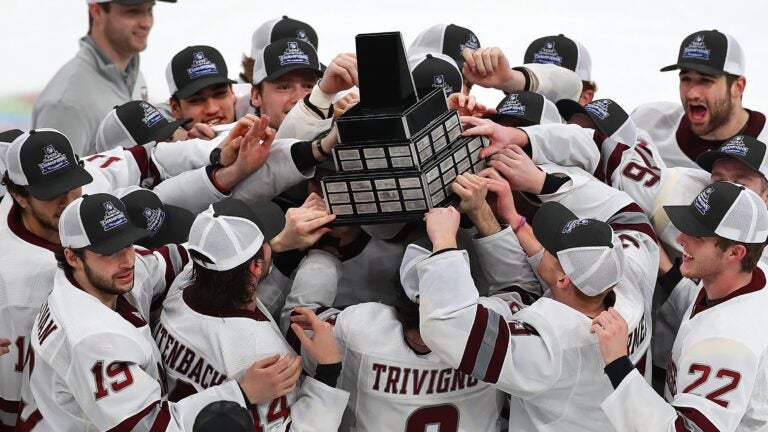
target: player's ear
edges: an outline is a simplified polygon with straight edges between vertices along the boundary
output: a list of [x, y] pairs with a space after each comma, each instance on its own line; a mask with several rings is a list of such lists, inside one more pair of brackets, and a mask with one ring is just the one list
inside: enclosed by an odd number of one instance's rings
[[559, 289], [564, 289], [568, 287], [571, 283], [571, 281], [568, 275], [567, 275], [562, 271], [560, 271], [558, 275], [558, 276], [556, 284]]
[[29, 202], [28, 198], [21, 195], [15, 191], [10, 191], [11, 196], [19, 206], [23, 209], [28, 209], [29, 207]]
[[169, 98], [169, 104], [171, 108], [172, 115], [177, 119], [182, 119], [183, 117], [180, 106], [180, 100], [173, 96]]
[[252, 276], [258, 279], [264, 271], [264, 261], [261, 259], [253, 259], [250, 264], [249, 269]]
[[68, 264], [73, 267], [75, 268], [79, 268], [82, 266], [82, 262], [80, 256], [79, 256], [73, 252], [71, 248], [64, 248], [64, 254]]
[[260, 92], [261, 94], [260, 87], [261, 86], [254, 85], [252, 85], [251, 90], [251, 104], [253, 107], [260, 108], [261, 103]]
[[739, 262], [743, 260], [747, 256], [747, 251], [746, 247], [742, 244], [737, 244], [729, 248], [728, 257], [730, 261]]
[[740, 76], [734, 80], [734, 81], [731, 85], [731, 97], [735, 99], [741, 99], [743, 95], [746, 85], [746, 79], [744, 76]]

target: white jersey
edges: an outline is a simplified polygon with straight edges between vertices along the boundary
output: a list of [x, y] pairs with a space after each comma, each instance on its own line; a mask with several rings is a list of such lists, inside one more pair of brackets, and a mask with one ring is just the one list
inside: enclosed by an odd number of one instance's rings
[[[175, 281], [164, 303], [160, 321], [154, 332], [168, 376], [171, 392], [170, 400], [176, 400], [231, 380], [239, 380], [254, 362], [276, 354], [282, 356], [295, 354], [261, 302], [257, 300], [257, 308], [253, 311], [241, 309], [227, 312], [213, 312], [206, 310], [205, 306], [195, 303], [190, 291], [184, 289], [189, 283], [191, 264]], [[307, 377], [299, 387], [291, 393], [266, 403], [254, 405], [251, 410], [256, 430], [330, 431], [338, 428], [349, 395], [344, 391], [333, 388]]]
[[[699, 168], [694, 159], [707, 150], [715, 150], [724, 142], [705, 140], [693, 134], [681, 103], [677, 102], [655, 102], [642, 105], [635, 109], [630, 116], [637, 126], [647, 131], [656, 145], [664, 162], [670, 167], [682, 167]], [[765, 126], [766, 118], [761, 112], [747, 110], [749, 114], [749, 119], [745, 128], [741, 133], [765, 142], [768, 137]]]
[[725, 298], [714, 302], [707, 302], [705, 290], [700, 286], [696, 296], [686, 313], [674, 343], [666, 380], [665, 401], [640, 379], [635, 371], [627, 375], [618, 387], [603, 403], [603, 409], [619, 431], [764, 431], [768, 426], [768, 333], [758, 330], [768, 327], [768, 319], [763, 306], [768, 303], [768, 291], [765, 287], [767, 267], [760, 262], [753, 272], [751, 282]]
[[[610, 394], [612, 387], [604, 372], [597, 336], [589, 333], [592, 319], [565, 305], [545, 297], [509, 316], [509, 308], [503, 302], [479, 304], [477, 292], [471, 278], [464, 253], [460, 251], [448, 251], [421, 261], [417, 266], [420, 283], [421, 334], [426, 344], [445, 361], [459, 370], [490, 383], [513, 396], [510, 408], [510, 423], [520, 430], [555, 431], [613, 431], [607, 417], [599, 410], [601, 398]], [[620, 283], [615, 289], [615, 308], [626, 317], [631, 333], [644, 333], [644, 307], [637, 291]], [[631, 353], [631, 360], [639, 362], [644, 354], [642, 345]]]
[[15, 426], [20, 397], [24, 364], [28, 349], [32, 325], [41, 305], [50, 293], [57, 267], [54, 253], [60, 246], [37, 237], [28, 231], [21, 220], [20, 209], [9, 196], [0, 201], [0, 247], [5, 253], [0, 254], [0, 335], [11, 340], [10, 353], [0, 357], [0, 431], [5, 427], [11, 429]]
[[241, 391], [234, 383], [213, 388], [204, 394], [171, 405], [166, 400], [167, 387], [161, 358], [145, 319], [154, 297], [162, 293], [175, 273], [161, 253], [137, 250], [134, 287], [128, 294], [118, 297], [116, 309], [108, 308], [96, 298], [81, 289], [59, 269], [56, 274], [51, 294], [43, 304], [32, 328], [29, 358], [25, 366], [25, 376], [29, 379], [24, 384], [22, 401], [24, 405], [17, 424], [18, 430], [94, 431], [99, 430], [190, 430], [197, 414], [206, 404], [219, 400], [231, 400], [245, 406]]

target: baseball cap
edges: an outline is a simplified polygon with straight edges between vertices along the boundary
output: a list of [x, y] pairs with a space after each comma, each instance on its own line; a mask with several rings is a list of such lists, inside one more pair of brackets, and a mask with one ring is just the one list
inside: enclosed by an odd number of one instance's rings
[[131, 186], [120, 190], [115, 193], [125, 205], [128, 216], [135, 224], [148, 231], [148, 236], [138, 240], [134, 243], [147, 248], [156, 248], [168, 244], [181, 244], [187, 241], [195, 216], [192, 212], [183, 208], [163, 203], [155, 192], [135, 186]]
[[428, 53], [409, 57], [409, 65], [416, 89], [418, 97], [422, 98], [431, 92], [436, 88], [441, 87], [444, 89], [446, 97], [455, 92], [461, 92], [463, 83], [463, 77], [454, 60], [450, 57], [446, 55], [438, 53]]
[[251, 206], [240, 200], [231, 198], [214, 204], [195, 218], [189, 234], [188, 248], [197, 252], [207, 258], [207, 261], [195, 259], [198, 264], [211, 270], [222, 271], [230, 270], [252, 258], [260, 249], [264, 242], [272, 239], [281, 231], [285, 221], [283, 213], [277, 205], [269, 201], [259, 202]]
[[216, 84], [237, 83], [227, 77], [228, 71], [224, 58], [218, 50], [210, 46], [198, 45], [187, 47], [176, 54], [169, 63], [166, 70], [166, 78], [169, 88], [170, 94], [180, 99], [186, 99], [204, 88]]
[[447, 55], [454, 59], [460, 71], [464, 64], [463, 51], [466, 47], [475, 52], [481, 45], [476, 35], [469, 29], [452, 24], [438, 24], [428, 28], [420, 33], [413, 42], [408, 50], [408, 56], [438, 52]]
[[253, 430], [253, 420], [248, 410], [242, 407], [238, 403], [231, 401], [218, 401], [209, 404], [202, 409], [195, 418], [192, 431], [195, 432], [248, 432]]
[[96, 140], [96, 148], [99, 153], [118, 147], [128, 148], [152, 142], [164, 141], [171, 137], [176, 130], [192, 120], [188, 118], [170, 122], [150, 103], [143, 101], [131, 101], [121, 105], [117, 106], [110, 111], [101, 122], [97, 131]]
[[697, 237], [713, 237], [717, 236], [742, 243], [764, 243], [768, 234], [768, 210], [764, 202], [757, 194], [741, 185], [723, 181], [710, 184], [701, 191], [690, 205], [674, 206], [664, 206], [664, 209], [673, 225], [682, 233]]
[[252, 84], [258, 84], [264, 80], [273, 81], [291, 71], [299, 69], [308, 69], [314, 71], [319, 77], [323, 74], [318, 58], [316, 49], [310, 44], [298, 39], [281, 39], [268, 45], [254, 55], [253, 79]]
[[93, 178], [83, 167], [66, 136], [54, 129], [35, 129], [17, 136], [9, 146], [6, 153], [6, 167], [10, 180], [17, 185], [24, 186], [34, 198], [46, 200], [92, 182]]
[[484, 117], [503, 124], [509, 121], [518, 119], [523, 120], [522, 125], [518, 124], [514, 126], [522, 126], [544, 124], [558, 124], [563, 122], [556, 106], [542, 95], [537, 93], [526, 91], [517, 91], [509, 94], [500, 101], [496, 108], [496, 114], [492, 114]]
[[524, 63], [553, 64], [566, 68], [573, 71], [579, 76], [582, 81], [592, 81], [591, 74], [591, 57], [589, 53], [582, 44], [561, 34], [554, 36], [546, 36], [535, 40], [527, 47], [524, 57]]
[[557, 108], [564, 119], [567, 121], [576, 113], [581, 113], [586, 115], [591, 119], [594, 124], [594, 128], [609, 137], [621, 143], [632, 145], [636, 143], [637, 139], [637, 130], [634, 123], [624, 109], [617, 103], [610, 99], [601, 99], [593, 101], [585, 106], [581, 106], [578, 102], [566, 99], [562, 99], [556, 103]]
[[71, 202], [63, 211], [59, 220], [59, 234], [62, 247], [75, 249], [86, 248], [102, 255], [110, 255], [132, 244], [139, 239], [148, 235], [148, 231], [137, 226], [130, 220], [124, 203], [118, 198], [110, 194], [100, 193], [89, 195], [85, 195]]
[[593, 219], [581, 219], [561, 204], [556, 202], [547, 202], [541, 206], [534, 218], [532, 226], [535, 236], [549, 253], [556, 256], [564, 271], [578, 289], [588, 296], [595, 296], [614, 286], [623, 277], [624, 257], [622, 246], [614, 239], [613, 230], [607, 223]]
[[255, 59], [266, 46], [281, 39], [297, 39], [310, 44], [317, 50], [319, 42], [317, 34], [313, 28], [307, 23], [284, 16], [264, 22], [254, 32], [252, 36], [251, 51], [251, 57]]
[[716, 150], [706, 152], [699, 155], [696, 160], [697, 164], [706, 171], [711, 172], [714, 164], [717, 160], [725, 158], [738, 160], [765, 177], [768, 172], [768, 158], [766, 154], [766, 145], [762, 142], [752, 137], [744, 135], [736, 135], [728, 140]]
[[745, 55], [740, 45], [733, 37], [715, 30], [694, 32], [684, 39], [680, 46], [677, 63], [664, 67], [660, 71], [669, 71], [679, 69], [687, 69], [709, 75], [731, 74], [738, 76], [745, 75]]

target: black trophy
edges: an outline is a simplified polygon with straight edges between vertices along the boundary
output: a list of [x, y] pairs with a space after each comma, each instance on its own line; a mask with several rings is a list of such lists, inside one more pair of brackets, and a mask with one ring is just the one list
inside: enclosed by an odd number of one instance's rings
[[449, 205], [456, 198], [449, 187], [457, 175], [467, 172], [477, 173], [486, 167], [485, 161], [479, 158], [479, 152], [488, 142], [482, 137], [464, 137], [457, 112], [448, 109], [444, 89], [438, 88], [419, 100], [409, 68], [400, 32], [356, 35], [356, 46], [360, 87], [360, 102], [337, 120], [339, 142], [333, 150], [334, 161], [338, 174], [324, 177], [321, 183], [329, 212], [336, 215], [335, 225], [390, 223], [421, 219], [429, 208]]

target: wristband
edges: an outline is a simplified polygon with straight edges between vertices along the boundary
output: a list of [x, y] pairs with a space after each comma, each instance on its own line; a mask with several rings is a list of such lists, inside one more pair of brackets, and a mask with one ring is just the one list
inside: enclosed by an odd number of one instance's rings
[[331, 154], [327, 152], [322, 148], [321, 143], [323, 137], [319, 137], [315, 142], [315, 145], [318, 151], [323, 157], [327, 158], [331, 158], [332, 156]]
[[527, 221], [525, 217], [521, 215], [520, 217], [520, 221], [516, 227], [514, 229], [513, 227], [513, 232], [516, 233], [527, 223]]

